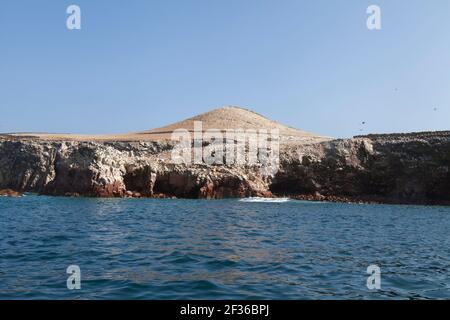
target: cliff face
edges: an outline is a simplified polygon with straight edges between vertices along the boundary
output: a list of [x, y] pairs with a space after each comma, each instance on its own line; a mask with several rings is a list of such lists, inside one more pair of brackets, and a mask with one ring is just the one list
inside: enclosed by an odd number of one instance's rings
[[267, 176], [262, 174], [258, 166], [196, 165], [175, 165], [171, 163], [169, 155], [174, 146], [171, 142], [158, 141], [136, 142], [106, 142], [50, 141], [12, 137], [0, 137], [0, 189], [10, 189], [52, 195], [77, 195], [97, 197], [152, 197], [215, 198], [261, 196], [297, 196], [314, 200], [338, 199], [406, 203], [450, 204], [450, 132], [386, 135], [359, 137], [353, 139], [282, 145], [280, 153], [280, 168], [276, 174]]
[[254, 168], [223, 166], [194, 165], [190, 166], [172, 164], [169, 155], [175, 144], [168, 142], [106, 142], [102, 143], [69, 141], [63, 142], [42, 141], [18, 139], [0, 139], [0, 189], [11, 189], [23, 192], [34, 192], [51, 195], [79, 195], [95, 197], [113, 197], [136, 196], [160, 197], [210, 198], [238, 197], [268, 195], [267, 182], [257, 175], [258, 170]]
[[382, 135], [362, 137], [345, 140], [335, 140], [315, 145], [296, 148], [294, 152], [285, 155], [282, 161], [281, 170], [273, 180], [271, 186], [272, 192], [290, 194], [313, 195], [312, 199], [320, 200], [332, 196], [342, 197], [352, 200], [372, 201], [394, 203], [409, 203], [450, 204], [450, 133], [445, 132], [397, 135]]

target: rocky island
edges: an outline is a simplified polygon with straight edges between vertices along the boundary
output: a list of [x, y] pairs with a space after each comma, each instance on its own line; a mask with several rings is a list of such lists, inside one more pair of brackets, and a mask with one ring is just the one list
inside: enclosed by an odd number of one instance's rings
[[[350, 139], [335, 139], [305, 132], [279, 124], [251, 111], [236, 107], [224, 107], [159, 129], [113, 136], [88, 136], [45, 134], [0, 134], [0, 189], [9, 190], [0, 194], [9, 195], [27, 192], [59, 196], [184, 198], [216, 199], [234, 197], [288, 197], [305, 200], [418, 204], [450, 204], [450, 131], [358, 136]], [[225, 131], [230, 128], [239, 128], [244, 130], [275, 129], [279, 132], [279, 168], [271, 174], [263, 174], [260, 166], [244, 164], [194, 164], [172, 163], [171, 155], [178, 142], [171, 140], [171, 132], [181, 129], [191, 132], [196, 121], [202, 121], [204, 131], [212, 128]]]

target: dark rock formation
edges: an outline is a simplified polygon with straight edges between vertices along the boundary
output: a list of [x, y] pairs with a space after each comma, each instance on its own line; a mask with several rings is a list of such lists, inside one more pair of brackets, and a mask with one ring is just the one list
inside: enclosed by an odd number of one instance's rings
[[450, 132], [445, 132], [364, 136], [352, 139], [327, 141], [318, 143], [298, 143], [282, 145], [280, 153], [280, 168], [276, 174], [267, 176], [262, 174], [258, 166], [204, 165], [175, 165], [170, 162], [171, 143], [154, 141], [138, 142], [106, 142], [48, 141], [36, 139], [0, 137], [0, 189], [9, 189], [21, 192], [35, 192], [48, 195], [106, 197], [165, 197], [214, 199], [230, 197], [269, 196], [287, 196], [310, 200], [439, 204], [450, 204]]
[[335, 140], [311, 147], [300, 147], [296, 149], [299, 153], [297, 159], [291, 155], [283, 158], [280, 172], [274, 178], [271, 189], [274, 193], [290, 195], [297, 194], [313, 196], [313, 200], [330, 200], [330, 197], [339, 197], [345, 201], [368, 201], [398, 203], [450, 204], [450, 132], [430, 133], [367, 136], [346, 140]]

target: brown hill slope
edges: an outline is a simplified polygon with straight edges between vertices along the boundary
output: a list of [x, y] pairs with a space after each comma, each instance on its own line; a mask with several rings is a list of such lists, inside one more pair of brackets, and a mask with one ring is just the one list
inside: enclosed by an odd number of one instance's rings
[[201, 121], [203, 130], [214, 129], [222, 130], [231, 129], [264, 129], [269, 130], [274, 129], [278, 129], [283, 142], [316, 142], [328, 140], [332, 138], [317, 135], [292, 128], [266, 118], [250, 110], [232, 106], [215, 109], [205, 113], [159, 128], [146, 131], [123, 134], [109, 135], [84, 135], [62, 134], [34, 133], [30, 133], [10, 134], [9, 136], [25, 139], [23, 138], [50, 140], [65, 140], [88, 141], [132, 141], [161, 140], [170, 139], [172, 132], [177, 129], [185, 129], [193, 133], [195, 121]]

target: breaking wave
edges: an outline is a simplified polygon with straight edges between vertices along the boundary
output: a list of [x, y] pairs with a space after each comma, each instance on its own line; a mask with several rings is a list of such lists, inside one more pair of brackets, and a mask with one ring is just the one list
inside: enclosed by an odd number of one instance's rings
[[256, 202], [273, 203], [282, 203], [290, 201], [292, 199], [286, 198], [271, 198], [253, 197], [249, 197], [251, 198], [246, 198], [238, 200], [241, 202]]

